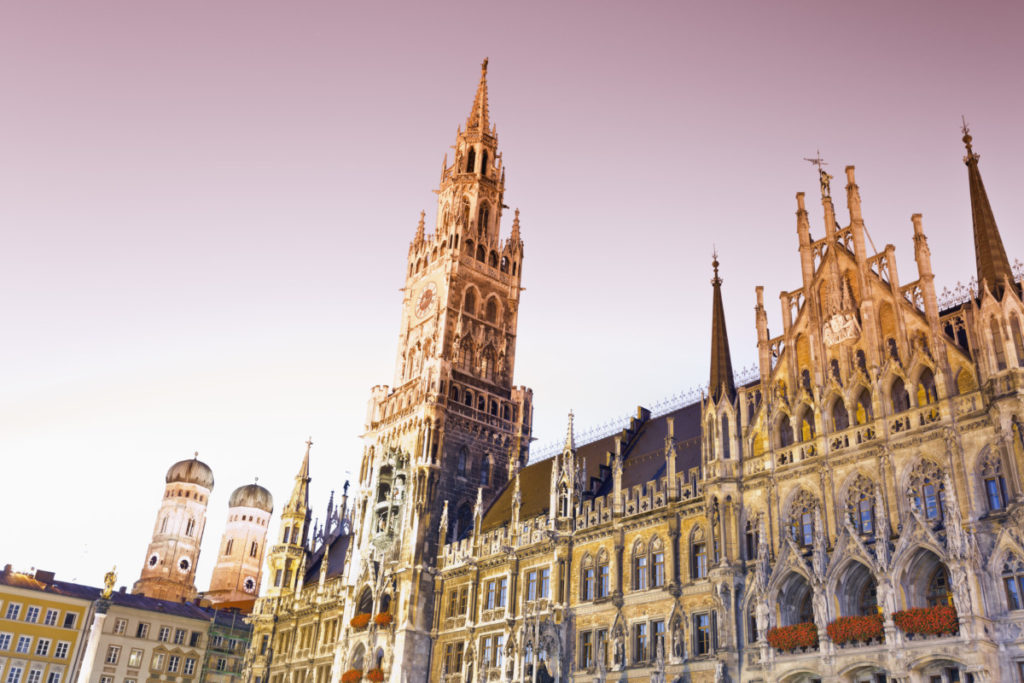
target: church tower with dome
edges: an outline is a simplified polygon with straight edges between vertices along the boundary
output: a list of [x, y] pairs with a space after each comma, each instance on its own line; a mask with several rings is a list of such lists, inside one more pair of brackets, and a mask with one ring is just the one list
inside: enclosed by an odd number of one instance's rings
[[198, 459], [197, 452], [194, 458], [176, 462], [166, 473], [164, 494], [156, 519], [153, 533], [139, 579], [133, 586], [132, 592], [154, 598], [177, 601], [193, 599], [197, 595], [195, 575], [206, 519], [206, 511], [210, 494], [214, 486], [214, 477], [210, 467]]
[[260, 589], [266, 535], [273, 510], [273, 498], [269, 491], [255, 482], [236, 488], [229, 499], [228, 514], [209, 588], [204, 597], [216, 605], [234, 604], [250, 602], [256, 598]]

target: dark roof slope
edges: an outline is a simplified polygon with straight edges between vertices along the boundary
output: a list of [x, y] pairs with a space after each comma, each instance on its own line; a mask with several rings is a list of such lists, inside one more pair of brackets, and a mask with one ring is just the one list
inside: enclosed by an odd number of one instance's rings
[[88, 600], [93, 600], [99, 597], [101, 589], [96, 587], [63, 581], [54, 580], [52, 572], [36, 571], [34, 575], [10, 570], [10, 564], [0, 574], [0, 584], [15, 587]]

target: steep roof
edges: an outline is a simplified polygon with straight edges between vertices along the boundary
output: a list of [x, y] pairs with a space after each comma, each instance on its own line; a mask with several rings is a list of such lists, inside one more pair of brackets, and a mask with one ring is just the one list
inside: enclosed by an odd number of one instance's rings
[[997, 297], [1001, 297], [1004, 282], [1013, 283], [1014, 278], [986, 191], [984, 187], [978, 166], [979, 155], [972, 151], [972, 138], [965, 124], [963, 140], [967, 153], [964, 159], [968, 172], [979, 293], [983, 291], [986, 284], [991, 292]]
[[0, 584], [20, 588], [87, 600], [94, 600], [98, 598], [101, 592], [101, 588], [63, 581], [55, 580], [52, 572], [37, 571], [33, 574], [14, 571], [8, 565], [0, 574]]
[[711, 349], [709, 391], [711, 398], [717, 403], [725, 396], [731, 402], [735, 399], [736, 393], [722, 297], [721, 290], [722, 280], [719, 276], [718, 270], [719, 264], [716, 253], [713, 262], [714, 276], [712, 280], [713, 296], [711, 335]]

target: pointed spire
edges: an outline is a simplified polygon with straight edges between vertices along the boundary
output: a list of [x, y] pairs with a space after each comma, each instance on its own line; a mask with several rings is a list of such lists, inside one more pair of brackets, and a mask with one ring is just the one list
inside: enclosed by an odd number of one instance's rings
[[421, 212], [414, 239], [416, 243], [422, 243], [425, 238], [425, 211], [421, 210]]
[[511, 234], [511, 241], [516, 242], [521, 239], [520, 234], [520, 227], [519, 216], [520, 212], [518, 208], [516, 208], [514, 213], [514, 217]]
[[466, 129], [468, 131], [477, 127], [486, 134], [489, 130], [489, 116], [488, 107], [487, 84], [486, 79], [488, 60], [486, 57], [481, 66], [481, 76], [471, 112], [467, 120]]
[[978, 167], [979, 154], [973, 152], [972, 138], [965, 120], [962, 127], [963, 137], [967, 153], [963, 159], [968, 169], [968, 174], [979, 291], [984, 291], [986, 282], [991, 292], [1000, 299], [1004, 288], [1004, 278], [1007, 283], [1014, 283], [1014, 278]]
[[574, 424], [574, 414], [571, 409], [568, 414], [568, 421], [566, 439], [563, 451], [566, 452], [570, 452], [575, 451]]
[[296, 482], [290, 499], [287, 507], [292, 510], [308, 510], [308, 485], [310, 481], [309, 470], [309, 461], [310, 449], [313, 444], [311, 437], [306, 441], [307, 448], [299, 471], [296, 477]]
[[711, 342], [711, 355], [709, 389], [710, 396], [717, 404], [725, 395], [731, 403], [735, 398], [736, 393], [725, 319], [721, 291], [722, 282], [718, 272], [719, 263], [717, 257], [717, 251], [714, 251], [712, 264], [714, 271], [714, 276], [711, 282], [713, 286], [713, 300]]

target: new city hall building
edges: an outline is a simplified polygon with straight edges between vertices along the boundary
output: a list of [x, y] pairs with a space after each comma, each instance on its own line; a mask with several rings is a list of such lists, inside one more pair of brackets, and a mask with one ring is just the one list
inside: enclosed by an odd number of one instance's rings
[[512, 382], [524, 251], [517, 211], [507, 238], [501, 234], [505, 171], [487, 109], [486, 61], [471, 112], [441, 173], [436, 230], [427, 234], [422, 217], [408, 253], [394, 386], [373, 388], [357, 492], [330, 506], [323, 526], [311, 529], [309, 447], [268, 555], [267, 592], [256, 603], [245, 679], [251, 683], [550, 681], [892, 681], [925, 682], [1021, 680], [1024, 675], [1024, 430], [1024, 351], [1021, 282], [1005, 253], [967, 130], [964, 137], [977, 269], [977, 290], [939, 298], [920, 214], [908, 226], [918, 275], [900, 278], [893, 245], [870, 254], [853, 166], [846, 169], [847, 225], [839, 225], [829, 174], [819, 171], [824, 235], [813, 239], [804, 194], [797, 194], [798, 283], [781, 295], [782, 332], [770, 336], [762, 287], [755, 292], [759, 373], [738, 387], [731, 366], [718, 261], [713, 264], [709, 387], [702, 399], [656, 413], [641, 407], [620, 432], [586, 443], [576, 441], [570, 415], [564, 448], [554, 457], [528, 462], [533, 392]]

